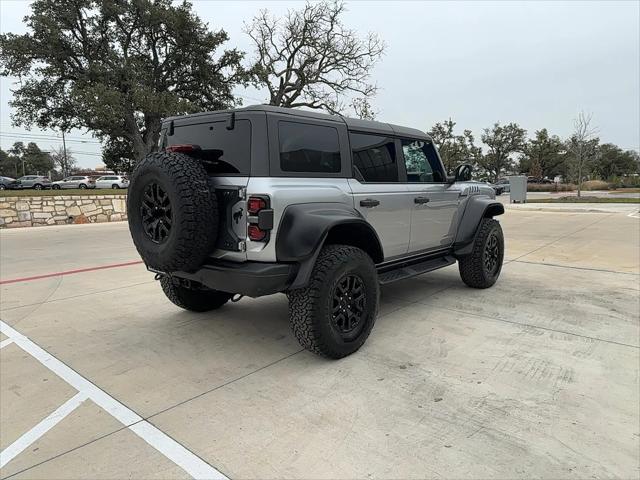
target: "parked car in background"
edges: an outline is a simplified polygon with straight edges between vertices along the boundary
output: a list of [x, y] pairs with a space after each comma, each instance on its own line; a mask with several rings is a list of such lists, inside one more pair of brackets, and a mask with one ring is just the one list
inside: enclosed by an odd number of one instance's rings
[[39, 190], [51, 188], [51, 182], [48, 178], [44, 176], [34, 175], [26, 175], [15, 180], [9, 183], [7, 187], [9, 189], [32, 189]]
[[96, 188], [111, 188], [113, 189], [128, 188], [129, 184], [129, 181], [127, 177], [122, 175], [105, 175], [107, 176], [102, 176], [96, 179]]
[[546, 178], [539, 178], [530, 176], [528, 177], [527, 178], [527, 183], [532, 184], [550, 184], [554, 183], [553, 180]]
[[496, 192], [496, 195], [500, 195], [503, 193], [509, 193], [510, 191], [510, 184], [508, 179], [506, 178], [501, 178], [503, 179], [499, 179], [496, 183], [492, 184], [492, 186]]
[[4, 190], [7, 189], [12, 182], [15, 182], [15, 179], [8, 177], [0, 176], [0, 190]]
[[88, 176], [70, 176], [60, 181], [52, 182], [52, 189], [79, 189], [96, 188], [96, 181], [92, 178]]

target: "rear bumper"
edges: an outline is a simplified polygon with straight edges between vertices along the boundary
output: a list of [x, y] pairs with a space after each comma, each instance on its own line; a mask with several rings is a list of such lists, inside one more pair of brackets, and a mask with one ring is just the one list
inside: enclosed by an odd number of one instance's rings
[[251, 262], [233, 262], [217, 260], [204, 265], [197, 271], [192, 273], [182, 272], [172, 272], [172, 276], [196, 281], [210, 288], [231, 293], [237, 293], [252, 297], [267, 295], [284, 291], [292, 282], [298, 270], [298, 264]]

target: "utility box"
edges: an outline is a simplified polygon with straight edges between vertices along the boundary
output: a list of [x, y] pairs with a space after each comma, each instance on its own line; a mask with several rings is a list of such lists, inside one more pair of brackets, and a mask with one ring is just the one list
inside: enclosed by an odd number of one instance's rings
[[527, 185], [527, 176], [512, 176], [508, 177], [510, 186], [510, 199], [511, 203], [526, 203]]

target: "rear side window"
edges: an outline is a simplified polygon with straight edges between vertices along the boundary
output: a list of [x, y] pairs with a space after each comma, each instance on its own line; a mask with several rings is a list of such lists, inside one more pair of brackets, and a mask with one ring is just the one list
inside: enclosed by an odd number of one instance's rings
[[176, 125], [174, 129], [174, 135], [166, 136], [165, 145], [174, 145], [185, 144], [196, 145], [200, 147], [199, 156], [207, 163], [207, 167], [217, 173], [249, 175], [250, 171], [251, 139], [251, 122], [246, 119], [240, 119], [235, 121], [234, 129], [227, 130], [228, 121], [211, 122], [202, 124], [181, 126]]
[[280, 165], [281, 170], [287, 172], [334, 173], [339, 173], [341, 169], [341, 161], [338, 134], [338, 130], [332, 127], [306, 124], [293, 122], [281, 121], [279, 125]]
[[387, 183], [399, 181], [394, 140], [386, 137], [367, 134], [351, 133], [350, 138], [355, 176], [359, 180], [365, 182]]

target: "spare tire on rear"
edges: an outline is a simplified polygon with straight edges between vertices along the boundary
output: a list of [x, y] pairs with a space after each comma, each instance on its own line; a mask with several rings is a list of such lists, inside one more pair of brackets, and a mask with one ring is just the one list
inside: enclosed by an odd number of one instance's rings
[[187, 272], [197, 270], [214, 248], [218, 231], [218, 212], [216, 196], [210, 189], [206, 171], [200, 161], [180, 153], [166, 152], [151, 153], [137, 164], [132, 174], [128, 191], [127, 208], [129, 227], [133, 241], [140, 255], [148, 266], [163, 272], [185, 271]]

